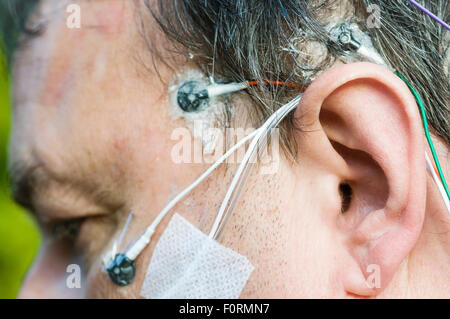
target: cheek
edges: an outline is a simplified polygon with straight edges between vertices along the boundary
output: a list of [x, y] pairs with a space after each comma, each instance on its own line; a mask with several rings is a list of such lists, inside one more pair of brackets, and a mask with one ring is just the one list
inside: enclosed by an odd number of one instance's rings
[[[86, 283], [80, 260], [74, 260], [70, 246], [61, 242], [52, 242], [46, 241], [42, 246], [38, 258], [34, 263], [22, 285], [19, 298], [42, 298], [46, 299], [63, 298], [85, 298]], [[72, 283], [76, 288], [70, 286]]]
[[246, 192], [241, 193], [239, 204], [235, 208], [225, 227], [221, 241], [225, 246], [237, 251], [248, 258], [255, 268], [242, 293], [241, 298], [289, 298], [320, 297], [330, 286], [330, 270], [333, 266], [333, 252], [337, 250], [333, 243], [336, 239], [331, 238], [328, 226], [322, 221], [320, 202], [314, 198], [316, 191], [307, 183], [300, 184], [283, 172], [283, 168], [275, 175], [270, 175], [264, 178], [259, 175], [249, 179], [246, 188]]
[[289, 215], [283, 206], [281, 194], [284, 190], [276, 176], [270, 175], [263, 177], [254, 170], [240, 196], [239, 202], [230, 216], [224, 228], [223, 234], [219, 240], [223, 245], [232, 249], [247, 257], [255, 268], [240, 296], [244, 298], [278, 298], [286, 297], [289, 284], [292, 280], [291, 275], [287, 270], [289, 266]]

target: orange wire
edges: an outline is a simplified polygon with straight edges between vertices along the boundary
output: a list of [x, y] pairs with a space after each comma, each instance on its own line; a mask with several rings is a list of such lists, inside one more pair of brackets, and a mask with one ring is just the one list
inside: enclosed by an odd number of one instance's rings
[[435, 163], [432, 162], [432, 165], [434, 170], [436, 174], [439, 178], [441, 181], [442, 184], [442, 179], [438, 176], [440, 176], [435, 164]]
[[254, 86], [263, 84], [265, 85], [269, 84], [272, 85], [283, 86], [300, 89], [302, 90], [306, 89], [304, 87], [296, 83], [288, 82], [276, 81], [270, 80], [267, 80], [263, 81], [248, 81], [248, 85], [250, 86]]

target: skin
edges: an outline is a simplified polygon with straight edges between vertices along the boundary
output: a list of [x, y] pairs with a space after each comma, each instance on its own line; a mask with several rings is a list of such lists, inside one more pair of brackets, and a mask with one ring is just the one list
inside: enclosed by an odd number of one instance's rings
[[[158, 74], [151, 67], [151, 57], [137, 28], [135, 8], [131, 1], [110, 0], [94, 2], [79, 1], [84, 18], [81, 30], [66, 28], [64, 9], [55, 10], [50, 14], [33, 18], [48, 20], [45, 34], [28, 41], [16, 55], [13, 71], [14, 122], [10, 146], [10, 167], [21, 172], [33, 166], [33, 192], [29, 198], [33, 211], [42, 225], [44, 239], [39, 256], [24, 282], [20, 295], [24, 298], [140, 298], [140, 289], [155, 246], [175, 211], [207, 234], [236, 168], [232, 163], [220, 168], [176, 206], [158, 227], [152, 241], [137, 260], [137, 274], [132, 284], [123, 288], [114, 285], [102, 269], [102, 259], [119, 235], [131, 210], [135, 214], [125, 236], [123, 247], [133, 242], [171, 198], [194, 180], [208, 168], [208, 164], [176, 164], [170, 155], [177, 141], [170, 138], [173, 131], [187, 126], [183, 119], [172, 119], [169, 113], [168, 84], [182, 68], [193, 67], [188, 59], [176, 56], [171, 59], [179, 62], [169, 67], [155, 59]], [[355, 297], [449, 297], [449, 219], [432, 179], [426, 174], [423, 154], [426, 144], [415, 102], [406, 86], [390, 70], [368, 63], [337, 66], [322, 74], [307, 90], [294, 115], [304, 130], [293, 133], [300, 150], [295, 164], [281, 155], [277, 174], [262, 175], [259, 165], [252, 172], [218, 242], [247, 257], [256, 268], [241, 293], [242, 298]], [[55, 220], [85, 218], [74, 243], [54, 238], [46, 231]], [[65, 284], [67, 264], [78, 263], [83, 266], [82, 289], [68, 289]], [[339, 185], [343, 181], [350, 182], [354, 195], [348, 209], [343, 213]], [[380, 268], [381, 284], [380, 288], [369, 288], [367, 266], [375, 263]], [[435, 137], [442, 166], [449, 181], [448, 145]], [[232, 101], [236, 109], [250, 107], [244, 95], [236, 94]], [[152, 36], [152, 45], [161, 48], [169, 44], [162, 36]], [[42, 8], [56, 8], [57, 0], [46, 1]], [[234, 117], [234, 126], [246, 122]]]

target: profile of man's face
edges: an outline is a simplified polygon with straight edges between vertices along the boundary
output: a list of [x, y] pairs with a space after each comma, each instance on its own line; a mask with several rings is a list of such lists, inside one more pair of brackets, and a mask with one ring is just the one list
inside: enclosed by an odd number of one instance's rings
[[[174, 134], [180, 128], [192, 133], [187, 119], [174, 116], [169, 85], [186, 72], [204, 72], [193, 58], [171, 51], [172, 45], [139, 1], [108, 0], [102, 1], [74, 1], [81, 9], [82, 28], [68, 26], [67, 3], [57, 0], [41, 1], [28, 23], [45, 25], [40, 35], [27, 39], [16, 53], [13, 68], [13, 127], [10, 144], [10, 163], [17, 199], [37, 216], [43, 233], [42, 249], [21, 290], [21, 297], [64, 297], [141, 298], [140, 291], [155, 247], [174, 213], [178, 213], [207, 235], [239, 163], [225, 163], [174, 207], [157, 228], [150, 243], [136, 260], [136, 276], [130, 285], [121, 288], [112, 282], [105, 270], [104, 259], [120, 236], [129, 214], [134, 213], [118, 251], [124, 251], [152, 222], [169, 201], [205, 171], [211, 164], [174, 161], [174, 149], [179, 142]], [[388, 76], [376, 67], [368, 73], [377, 80], [366, 81], [367, 77], [360, 75], [320, 100], [318, 96], [331, 83], [340, 82], [338, 74], [332, 74], [305, 94], [306, 113], [295, 112], [305, 126], [304, 132], [294, 131], [299, 153], [296, 161], [291, 161], [281, 149], [276, 171], [263, 175], [260, 165], [254, 165], [231, 216], [226, 221], [219, 243], [246, 257], [255, 268], [242, 290], [241, 297], [346, 297], [353, 294], [369, 295], [379, 287], [360, 288], [371, 271], [369, 265], [380, 265], [383, 279], [392, 280], [400, 262], [384, 263], [391, 256], [384, 251], [384, 240], [379, 246], [360, 243], [382, 237], [388, 232], [383, 223], [387, 215], [383, 208], [410, 207], [401, 201], [415, 192], [390, 195], [390, 190], [407, 187], [407, 181], [390, 174], [401, 167], [400, 162], [409, 167], [418, 167], [423, 164], [423, 147], [414, 142], [405, 146], [405, 154], [421, 154], [420, 161], [400, 154], [398, 163], [386, 163], [382, 136], [379, 141], [362, 128], [369, 118], [380, 117], [376, 111], [362, 108], [361, 113], [348, 115], [342, 105], [352, 101], [351, 108], [366, 104], [364, 96], [387, 112], [392, 105], [405, 105], [412, 111], [416, 104], [398, 78]], [[402, 123], [397, 131], [391, 130], [389, 139], [398, 137], [398, 142], [419, 140], [421, 126], [407, 122], [421, 118], [411, 111], [407, 116], [400, 112], [385, 117], [386, 126]], [[232, 128], [250, 128], [244, 116], [252, 102], [246, 94], [238, 93], [230, 100]], [[74, 264], [81, 266], [81, 289], [69, 289], [66, 284], [67, 266]], [[205, 147], [201, 138], [190, 136], [193, 146]], [[380, 216], [370, 221], [363, 219], [371, 211]], [[425, 169], [420, 168], [417, 180], [425, 180]], [[360, 67], [350, 68], [348, 74], [360, 72]], [[390, 240], [395, 241], [400, 235], [394, 232]], [[341, 187], [348, 182], [353, 188]], [[143, 20], [146, 24], [144, 33], [141, 25]], [[414, 228], [412, 237], [419, 237]], [[159, 52], [157, 58], [151, 47]], [[406, 254], [399, 248], [399, 255]]]
[[[20, 172], [21, 186], [32, 184], [32, 189], [19, 190], [19, 196], [32, 203], [32, 207], [46, 231], [41, 252], [22, 289], [23, 297], [44, 293], [56, 297], [73, 291], [65, 288], [66, 266], [73, 263], [82, 265], [84, 285], [89, 297], [138, 297], [142, 283], [154, 246], [169, 221], [164, 220], [148, 249], [137, 262], [137, 275], [131, 286], [120, 288], [114, 285], [103, 270], [102, 259], [119, 235], [129, 213], [133, 210], [134, 216], [126, 235], [123, 248], [132, 242], [155, 217], [171, 197], [191, 182], [207, 168], [207, 164], [177, 164], [172, 160], [171, 151], [177, 141], [171, 139], [172, 132], [179, 127], [187, 127], [181, 119], [173, 120], [169, 113], [167, 84], [181, 69], [194, 67], [185, 62], [170, 69], [160, 62], [156, 66], [159, 73], [146, 69], [153, 61], [137, 28], [134, 4], [128, 1], [113, 0], [109, 1], [80, 2], [83, 22], [82, 29], [67, 28], [65, 8], [59, 1], [45, 1], [37, 8], [32, 23], [45, 22], [45, 31], [37, 37], [29, 40], [17, 54], [14, 67], [14, 128], [11, 141], [11, 164]], [[268, 196], [281, 197], [283, 189], [271, 176], [261, 185], [250, 185], [248, 192], [259, 192], [258, 201], [247, 200], [228, 222], [221, 240], [226, 246], [236, 250], [259, 264], [261, 270], [256, 270], [243, 294], [250, 296], [264, 295], [274, 290], [263, 287], [285, 287], [290, 280], [288, 276], [296, 276], [289, 259], [298, 258], [287, 251], [289, 228], [301, 220], [281, 212], [288, 209], [277, 201], [269, 200]], [[228, 170], [220, 169], [209, 179], [173, 209], [205, 232], [210, 226], [231, 178]], [[74, 223], [77, 234], [68, 239], [53, 238], [54, 223]], [[151, 45], [163, 45], [165, 40], [159, 39]], [[294, 241], [307, 240], [302, 233]]]

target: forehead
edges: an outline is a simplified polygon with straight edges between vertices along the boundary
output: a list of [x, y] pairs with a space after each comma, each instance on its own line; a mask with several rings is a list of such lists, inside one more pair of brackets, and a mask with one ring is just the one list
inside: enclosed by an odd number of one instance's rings
[[81, 44], [73, 41], [84, 40], [85, 37], [91, 36], [102, 37], [102, 41], [120, 40], [122, 35], [126, 32], [133, 26], [132, 19], [132, 5], [133, 1], [115, 0], [78, 0], [74, 1], [70, 0], [45, 0], [39, 2], [32, 12], [27, 22], [27, 26], [32, 29], [37, 28], [42, 29], [41, 35], [59, 35], [58, 39], [52, 38], [52, 40], [65, 40], [68, 42], [54, 41], [63, 44], [72, 42], [72, 48]]
[[[38, 1], [33, 1], [35, 5], [29, 5], [35, 8], [33, 16], [35, 17], [48, 18], [53, 18], [61, 13], [65, 14], [65, 18], [74, 18], [82, 15], [83, 23], [84, 26], [93, 25], [117, 25], [121, 23], [127, 8], [129, 8], [133, 1], [117, 0], [36, 0]], [[72, 19], [66, 19], [67, 23]], [[70, 29], [70, 23], [67, 24]]]
[[[73, 77], [81, 73], [90, 74], [96, 81], [107, 72], [109, 58], [127, 57], [125, 62], [130, 63], [136, 60], [134, 55], [147, 53], [139, 46], [144, 42], [138, 32], [133, 1], [115, 0], [79, 0], [75, 1], [59, 0], [43, 0], [36, 6], [27, 23], [28, 27], [33, 28], [37, 26], [40, 31], [36, 36], [22, 36], [20, 49], [16, 51], [13, 67], [14, 91], [19, 92], [21, 101], [28, 95], [36, 99], [35, 93], [42, 90], [45, 83], [49, 84], [49, 96], [57, 95], [58, 88], [64, 84], [64, 76]], [[54, 104], [50, 102], [45, 104]]]
[[[90, 159], [87, 154], [105, 155], [105, 162], [111, 162], [111, 152], [116, 152], [120, 145], [126, 145], [127, 132], [124, 128], [132, 122], [135, 127], [146, 117], [138, 116], [140, 111], [148, 113], [160, 105], [166, 89], [159, 78], [140, 70], [149, 70], [140, 63], [151, 59], [138, 30], [134, 1], [122, 0], [69, 1], [79, 6], [81, 28], [72, 27], [70, 18], [75, 11], [68, 10], [67, 1], [53, 0], [42, 0], [28, 22], [37, 24], [44, 23], [42, 34], [26, 39], [16, 54], [13, 67], [13, 85], [14, 125], [10, 145], [11, 163], [19, 161], [31, 163], [38, 160], [54, 170], [55, 175], [73, 173], [67, 166], [78, 167], [87, 164], [76, 172], [79, 178], [94, 175], [89, 170]], [[150, 119], [167, 124], [166, 118], [160, 119], [166, 114], [153, 112]], [[115, 161], [120, 161], [126, 152], [118, 152]], [[171, 77], [169, 73], [159, 72], [165, 77]], [[108, 165], [103, 165], [104, 171]], [[103, 171], [102, 176], [108, 175]]]

